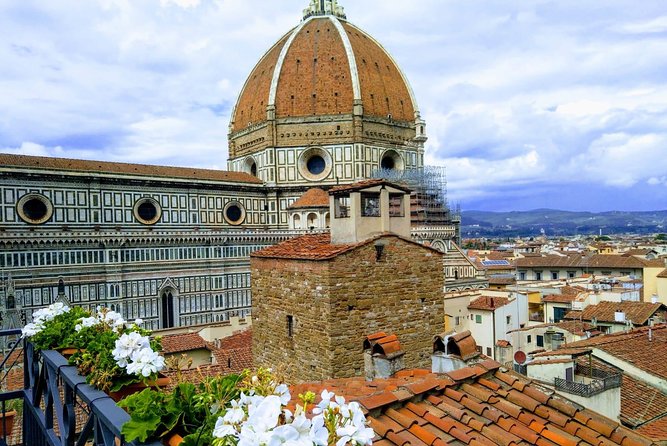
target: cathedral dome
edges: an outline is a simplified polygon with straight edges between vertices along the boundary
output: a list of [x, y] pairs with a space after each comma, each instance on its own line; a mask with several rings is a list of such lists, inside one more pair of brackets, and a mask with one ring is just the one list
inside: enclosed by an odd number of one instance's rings
[[240, 94], [230, 122], [230, 142], [237, 135], [246, 133], [269, 121], [325, 120], [350, 119], [355, 116], [374, 121], [403, 125], [414, 129], [419, 119], [418, 108], [410, 86], [397, 64], [386, 50], [368, 34], [347, 21], [336, 0], [312, 0], [311, 5], [304, 12], [304, 20], [270, 48], [253, 69]]

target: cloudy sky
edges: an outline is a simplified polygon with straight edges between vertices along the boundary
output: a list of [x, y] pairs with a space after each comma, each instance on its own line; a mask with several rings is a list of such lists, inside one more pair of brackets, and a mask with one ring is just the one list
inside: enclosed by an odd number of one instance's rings
[[[411, 81], [428, 127], [427, 163], [447, 166], [450, 201], [460, 202], [463, 209], [522, 210], [547, 207], [574, 210], [667, 210], [667, 5], [664, 0], [341, 0], [350, 21], [373, 35], [393, 54]], [[159, 164], [225, 168], [227, 155], [227, 122], [237, 95], [256, 61], [284, 33], [299, 22], [306, 0], [0, 0], [0, 151], [17, 153]]]

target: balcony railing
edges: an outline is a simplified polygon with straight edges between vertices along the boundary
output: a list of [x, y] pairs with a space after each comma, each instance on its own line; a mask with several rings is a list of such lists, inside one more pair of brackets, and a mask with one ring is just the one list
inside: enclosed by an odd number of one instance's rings
[[614, 374], [599, 370], [577, 365], [575, 369], [575, 377], [582, 379], [586, 379], [586, 382], [570, 381], [560, 378], [555, 378], [554, 385], [556, 389], [568, 393], [584, 397], [591, 397], [607, 390], [620, 387], [622, 382], [622, 373]]
[[[4, 414], [6, 401], [22, 400], [21, 429], [22, 435], [4, 435], [0, 437], [0, 445], [51, 446], [119, 446], [126, 445], [139, 446], [139, 443], [125, 443], [120, 432], [122, 425], [129, 419], [129, 415], [116, 404], [107, 394], [92, 387], [85, 382], [85, 378], [77, 374], [76, 367], [70, 366], [65, 358], [56, 351], [35, 352], [32, 344], [19, 341], [14, 343], [9, 354], [5, 353], [2, 364], [2, 384], [6, 385], [8, 375], [23, 366], [23, 389], [0, 392], [0, 408]], [[20, 330], [0, 330], [0, 337], [20, 336]], [[22, 360], [10, 364], [12, 358], [16, 358], [21, 349], [23, 350]], [[159, 446], [159, 443], [150, 443], [143, 446]]]

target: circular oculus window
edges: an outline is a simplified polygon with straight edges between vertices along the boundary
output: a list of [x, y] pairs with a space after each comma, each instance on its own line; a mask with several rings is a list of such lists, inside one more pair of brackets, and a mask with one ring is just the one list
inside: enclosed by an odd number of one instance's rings
[[50, 200], [46, 196], [35, 193], [31, 193], [21, 197], [17, 204], [17, 212], [20, 218], [27, 223], [32, 224], [42, 224], [48, 221], [53, 214], [53, 206]]
[[393, 150], [387, 150], [382, 154], [380, 165], [381, 169], [386, 170], [404, 170], [404, 163], [402, 158], [400, 154]]
[[233, 201], [226, 204], [223, 211], [223, 215], [226, 222], [231, 225], [239, 225], [243, 223], [245, 219], [246, 213], [245, 209], [241, 203]]
[[147, 198], [142, 198], [137, 201], [134, 206], [133, 211], [135, 218], [141, 223], [147, 225], [152, 225], [156, 223], [160, 220], [162, 212], [161, 208], [158, 202], [152, 198], [146, 197]]
[[330, 154], [326, 151], [320, 148], [312, 148], [303, 152], [299, 158], [298, 166], [300, 174], [305, 178], [311, 181], [316, 181], [326, 178], [331, 173], [332, 167], [332, 160]]

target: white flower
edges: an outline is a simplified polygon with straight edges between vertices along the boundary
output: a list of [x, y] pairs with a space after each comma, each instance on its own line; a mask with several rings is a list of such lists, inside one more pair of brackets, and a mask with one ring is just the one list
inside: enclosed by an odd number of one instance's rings
[[99, 314], [101, 320], [108, 325], [117, 332], [126, 324], [126, 322], [120, 313], [113, 311], [104, 311]]
[[115, 347], [112, 351], [112, 354], [118, 365], [123, 368], [127, 366], [128, 360], [137, 352], [144, 349], [150, 349], [150, 342], [148, 336], [141, 336], [138, 332], [133, 332], [129, 334], [123, 334], [119, 339], [115, 341]]
[[128, 374], [133, 374], [146, 377], [156, 373], [164, 368], [165, 361], [163, 357], [149, 348], [144, 348], [133, 354], [131, 358], [132, 362], [128, 364], [126, 369]]
[[357, 426], [351, 424], [343, 426], [336, 429], [336, 434], [340, 437], [335, 446], [343, 446], [348, 443], [351, 443], [359, 445], [370, 445], [375, 434], [372, 428], [370, 428], [363, 426]]
[[225, 423], [222, 417], [219, 417], [216, 422], [216, 424], [214, 429], [212, 435], [217, 438], [223, 438], [227, 436], [233, 435], [234, 436], [239, 435], [235, 427]]
[[223, 418], [224, 422], [228, 424], [238, 424], [244, 420], [246, 415], [245, 412], [239, 402], [235, 401], [231, 402], [232, 407], [228, 409]]
[[140, 318], [136, 318], [138, 319], [135, 319], [134, 324], [137, 326], [141, 326], [139, 325], [143, 324], [143, 320]]
[[325, 389], [321, 393], [321, 400], [319, 404], [313, 410], [313, 414], [321, 414], [325, 410], [331, 406], [337, 404], [331, 402], [331, 398], [335, 398], [335, 393], [329, 392]]
[[312, 442], [317, 446], [327, 446], [328, 442], [328, 431], [324, 424], [324, 418], [321, 414], [317, 416], [313, 417], [311, 426], [309, 436]]
[[31, 337], [42, 331], [44, 327], [41, 323], [30, 323], [23, 327], [22, 332], [22, 336], [27, 337]]
[[87, 317], [85, 318], [81, 318], [79, 322], [81, 322], [74, 327], [77, 332], [81, 330], [82, 328], [87, 327], [91, 327], [96, 325], [100, 322], [99, 321], [96, 317]]
[[281, 404], [283, 405], [287, 405], [290, 401], [291, 397], [288, 386], [285, 384], [280, 384], [275, 388], [274, 393], [275, 395], [280, 397]]

